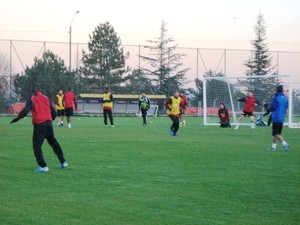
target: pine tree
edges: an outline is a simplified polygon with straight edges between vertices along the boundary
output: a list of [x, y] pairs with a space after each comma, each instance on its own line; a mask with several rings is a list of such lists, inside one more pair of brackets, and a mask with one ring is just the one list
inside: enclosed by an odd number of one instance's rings
[[141, 59], [145, 60], [149, 66], [148, 68], [144, 67], [141, 68], [145, 73], [150, 78], [152, 83], [155, 88], [155, 93], [165, 94], [169, 96], [175, 91], [179, 89], [183, 85], [185, 81], [185, 75], [189, 68], [179, 70], [182, 65], [181, 59], [186, 55], [178, 53], [174, 53], [178, 45], [177, 44], [173, 45], [171, 44], [175, 41], [171, 38], [168, 38], [167, 35], [166, 25], [163, 20], [160, 31], [160, 37], [155, 40], [147, 40], [152, 45], [148, 48], [152, 51], [151, 56], [141, 56], [140, 54]]
[[88, 45], [89, 53], [83, 51], [83, 62], [84, 66], [80, 69], [85, 78], [85, 82], [90, 84], [92, 86], [97, 86], [96, 89], [102, 89], [102, 90], [106, 87], [116, 90], [122, 82], [122, 76], [125, 71], [127, 71], [125, 68], [125, 56], [123, 51], [123, 47], [121, 47], [121, 40], [118, 36], [114, 29], [109, 22], [107, 22], [97, 26], [89, 37], [90, 41], [89, 40]]
[[[257, 76], [272, 75], [275, 67], [271, 65], [272, 58], [269, 53], [268, 46], [266, 42], [266, 26], [264, 17], [260, 12], [257, 17], [257, 21], [254, 27], [255, 34], [257, 38], [251, 42], [254, 49], [252, 57], [247, 61], [243, 64], [247, 67], [246, 76], [250, 77], [253, 76]], [[270, 99], [274, 92], [275, 88], [280, 82], [277, 78], [271, 78], [269, 79], [249, 79], [248, 81], [250, 89], [256, 96], [264, 96], [265, 99], [258, 99], [260, 102], [267, 99]]]
[[264, 16], [260, 13], [259, 13], [257, 17], [257, 22], [254, 28], [256, 39], [252, 41], [252, 45], [254, 49], [254, 57], [245, 62], [245, 64], [248, 68], [246, 72], [247, 77], [248, 76], [263, 75], [270, 74], [274, 69], [271, 64], [272, 58], [269, 53], [268, 46], [265, 42], [266, 42], [266, 28]]

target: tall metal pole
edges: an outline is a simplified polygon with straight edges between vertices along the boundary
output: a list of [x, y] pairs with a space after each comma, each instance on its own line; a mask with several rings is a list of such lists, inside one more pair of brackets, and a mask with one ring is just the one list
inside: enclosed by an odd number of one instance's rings
[[69, 29], [69, 71], [71, 74], [71, 70], [72, 62], [71, 64], [72, 59], [72, 55], [71, 57], [72, 51], [72, 24], [75, 17], [80, 11], [76, 11], [71, 21]]

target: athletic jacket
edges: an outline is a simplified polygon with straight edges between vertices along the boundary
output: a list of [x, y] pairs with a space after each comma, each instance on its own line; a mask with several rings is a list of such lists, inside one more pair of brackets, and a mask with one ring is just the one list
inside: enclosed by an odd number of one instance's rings
[[186, 97], [187, 96], [180, 96], [181, 99], [180, 108], [182, 110], [186, 109], [187, 103], [188, 105], [188, 101]]
[[103, 95], [103, 109], [107, 109], [108, 110], [113, 108], [113, 96], [111, 92], [105, 92]]
[[258, 105], [258, 101], [254, 98], [256, 97], [251, 96], [253, 97], [246, 96], [248, 97], [243, 98], [237, 101], [245, 102], [244, 103], [244, 111], [246, 112], [253, 113], [255, 108], [255, 105], [253, 104], [257, 103]]
[[229, 113], [227, 109], [228, 108], [220, 108], [218, 111], [218, 113], [219, 117], [222, 122], [229, 122], [230, 120]]
[[281, 92], [277, 92], [274, 97], [271, 104], [270, 109], [270, 110], [272, 113], [272, 121], [275, 122], [283, 123], [285, 118], [285, 114], [288, 107], [288, 100], [286, 96]]
[[63, 110], [64, 109], [63, 100], [64, 95], [57, 94], [55, 99], [56, 107], [57, 110]]
[[171, 96], [165, 103], [165, 105], [167, 109], [167, 114], [170, 116], [177, 116], [175, 117], [179, 116], [180, 112], [180, 106], [181, 98], [179, 97], [177, 98], [173, 96]]
[[[150, 102], [149, 98], [145, 96], [141, 96], [139, 99], [139, 110], [149, 110], [151, 102], [150, 104]], [[142, 104], [145, 102], [146, 104], [146, 108], [143, 108]]]
[[71, 91], [67, 91], [69, 92], [64, 93], [63, 101], [65, 109], [66, 108], [74, 108], [74, 105], [76, 110], [77, 108], [77, 103], [75, 94]]
[[46, 121], [50, 121], [54, 120], [56, 116], [56, 112], [50, 101], [50, 99], [39, 91], [37, 91], [31, 98], [27, 100], [26, 104], [22, 111], [19, 113], [18, 118], [20, 119], [24, 117], [31, 111], [32, 111], [32, 123], [35, 124], [40, 124]]

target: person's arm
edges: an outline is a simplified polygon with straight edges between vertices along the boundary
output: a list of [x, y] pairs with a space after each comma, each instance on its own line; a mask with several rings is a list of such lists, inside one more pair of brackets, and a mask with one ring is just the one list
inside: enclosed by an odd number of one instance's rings
[[276, 107], [276, 100], [274, 97], [273, 99], [270, 106], [270, 112], [271, 112], [275, 111]]
[[52, 119], [53, 120], [55, 120], [56, 116], [57, 116], [56, 111], [50, 100], [49, 99], [51, 113]]
[[141, 98], [139, 98], [138, 109], [141, 110], [141, 102], [142, 102]]
[[218, 115], [221, 121], [222, 116], [221, 118], [221, 110], [219, 108], [218, 113]]
[[150, 99], [147, 97], [147, 104], [148, 102], [147, 110], [149, 110], [151, 105]]
[[57, 95], [55, 98], [55, 104], [59, 106], [59, 103]]
[[113, 100], [113, 96], [114, 95], [110, 94], [110, 102], [114, 101]]
[[79, 106], [77, 104], [77, 100], [75, 94], [74, 96], [74, 100], [75, 110], [77, 110], [77, 106]]
[[19, 121], [19, 120], [23, 118], [30, 112], [33, 107], [33, 103], [31, 99], [32, 98], [29, 98], [26, 103], [25, 106], [17, 116], [17, 117], [13, 119], [10, 123], [14, 123]]
[[243, 98], [237, 98], [237, 100], [241, 102], [245, 102], [245, 97]]
[[170, 105], [172, 104], [172, 100], [170, 97], [165, 103], [165, 107], [170, 110], [172, 110], [171, 106]]

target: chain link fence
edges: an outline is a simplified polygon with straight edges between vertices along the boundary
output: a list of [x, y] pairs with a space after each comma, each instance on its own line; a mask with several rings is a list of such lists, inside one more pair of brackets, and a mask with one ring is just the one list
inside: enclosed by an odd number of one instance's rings
[[[72, 43], [62, 42], [40, 41], [10, 40], [6, 40], [0, 39], [0, 53], [6, 56], [7, 60], [8, 69], [3, 71], [0, 67], [0, 77], [6, 81], [2, 83], [7, 87], [6, 97], [12, 99], [13, 89], [12, 79], [14, 75], [18, 73], [23, 74], [26, 67], [31, 67], [35, 57], [40, 58], [45, 51], [49, 50], [63, 59], [66, 67], [68, 67], [71, 59], [71, 66], [73, 71], [81, 66], [82, 50], [88, 51], [87, 43]], [[186, 87], [195, 88], [195, 78], [203, 80], [203, 75], [210, 70], [217, 73], [222, 73], [229, 77], [245, 76], [247, 68], [244, 63], [253, 57], [254, 52], [249, 50], [235, 49], [220, 49], [198, 48], [193, 48], [177, 47], [176, 53], [185, 54], [182, 61], [183, 65], [181, 69], [190, 68], [186, 75], [187, 82]], [[274, 69], [274, 73], [284, 75], [290, 75], [293, 80], [293, 86], [296, 90], [300, 91], [300, 52], [269, 51]], [[149, 46], [139, 45], [121, 45], [124, 49], [124, 53], [130, 55], [126, 60], [126, 65], [132, 69], [136, 69], [141, 67], [148, 68], [152, 65], [147, 62], [142, 60], [138, 55], [146, 56], [150, 56], [151, 52]], [[72, 54], [70, 56], [70, 45]]]

